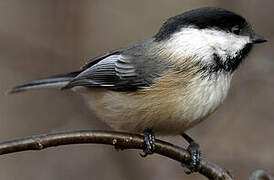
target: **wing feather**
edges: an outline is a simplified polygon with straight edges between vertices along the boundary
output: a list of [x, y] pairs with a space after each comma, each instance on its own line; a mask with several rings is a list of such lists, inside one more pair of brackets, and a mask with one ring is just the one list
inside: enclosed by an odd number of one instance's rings
[[110, 87], [115, 90], [128, 90], [139, 89], [144, 88], [150, 86], [147, 82], [144, 77], [137, 73], [136, 64], [135, 66], [133, 62], [134, 58], [132, 57], [119, 54], [113, 54], [115, 55], [110, 55], [89, 67], [87, 65], [85, 68], [80, 74], [70, 81], [70, 83], [64, 88], [71, 88], [75, 86], [96, 87]]

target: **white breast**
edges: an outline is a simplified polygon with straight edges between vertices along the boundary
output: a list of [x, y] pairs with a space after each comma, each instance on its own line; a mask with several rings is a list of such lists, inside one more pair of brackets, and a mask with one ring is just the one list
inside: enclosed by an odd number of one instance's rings
[[229, 88], [232, 75], [219, 74], [217, 75], [212, 75], [211, 77], [203, 78], [198, 77], [193, 79], [190, 85], [186, 88], [177, 88], [150, 90], [146, 90], [142, 93], [137, 94], [133, 93], [124, 93], [113, 91], [98, 89], [89, 89], [85, 95], [91, 107], [97, 114], [100, 117], [111, 126], [116, 129], [132, 132], [141, 132], [147, 128], [152, 128], [157, 133], [165, 135], [170, 134], [177, 134], [181, 133], [197, 124], [217, 109], [217, 108], [223, 101], [227, 95]]
[[210, 77], [201, 78], [194, 80], [191, 86], [191, 90], [184, 96], [182, 98], [179, 109], [183, 110], [184, 121], [188, 121], [190, 127], [198, 123], [209, 115], [216, 110], [219, 105], [223, 102], [226, 97], [228, 93], [232, 76], [231, 74], [219, 73], [220, 74], [215, 74]]

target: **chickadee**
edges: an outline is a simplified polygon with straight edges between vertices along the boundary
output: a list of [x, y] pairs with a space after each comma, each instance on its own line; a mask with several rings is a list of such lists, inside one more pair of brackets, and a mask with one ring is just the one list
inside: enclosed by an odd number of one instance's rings
[[153, 153], [154, 147], [154, 133], [162, 135], [175, 135], [182, 134], [190, 144], [189, 149], [192, 157], [192, 170], [197, 172], [199, 165], [199, 155], [198, 146], [190, 137], [183, 133], [203, 120], [217, 109], [226, 97], [228, 92], [233, 74], [244, 58], [250, 51], [253, 44], [267, 42], [263, 37], [256, 34], [248, 23], [242, 16], [220, 8], [200, 8], [183, 13], [167, 20], [156, 35], [151, 38], [137, 42], [127, 47], [122, 48], [93, 59], [77, 71], [30, 82], [14, 87], [9, 93], [14, 93], [32, 89], [54, 87], [54, 88], [69, 89], [81, 86], [81, 92], [91, 107], [101, 119], [115, 129], [130, 132], [144, 132], [145, 143], [144, 148], [145, 155]]

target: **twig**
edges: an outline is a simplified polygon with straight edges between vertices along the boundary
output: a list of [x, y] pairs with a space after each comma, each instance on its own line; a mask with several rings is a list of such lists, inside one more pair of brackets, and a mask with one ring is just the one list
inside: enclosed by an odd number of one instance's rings
[[256, 170], [258, 171], [254, 171], [251, 175], [249, 179], [250, 180], [273, 180], [273, 177], [269, 174], [263, 170]]
[[[122, 133], [118, 132], [102, 131], [95, 131], [84, 130], [80, 131], [73, 131], [65, 132], [53, 133], [42, 135], [26, 137], [8, 141], [0, 143], [0, 155], [18, 152], [22, 151], [35, 150], [41, 150], [46, 148], [51, 147], [62, 145], [77, 144], [84, 144], [88, 143], [112, 145], [120, 149], [143, 149], [143, 136], [136, 134]], [[181, 163], [185, 163], [189, 162], [190, 155], [186, 150], [178, 146], [160, 140], [156, 140], [155, 143], [156, 146], [155, 153], [165, 156]], [[216, 165], [202, 158], [202, 167], [199, 173], [212, 180], [214, 179], [233, 180], [229, 173], [224, 170]]]

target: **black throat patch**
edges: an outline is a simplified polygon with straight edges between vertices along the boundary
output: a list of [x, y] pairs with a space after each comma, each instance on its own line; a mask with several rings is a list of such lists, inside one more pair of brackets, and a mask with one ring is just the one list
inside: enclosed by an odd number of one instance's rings
[[233, 73], [239, 66], [243, 60], [248, 54], [251, 50], [252, 48], [252, 44], [248, 43], [243, 49], [238, 52], [236, 56], [232, 57], [227, 57], [227, 58], [224, 62], [218, 54], [214, 53], [213, 56], [214, 63], [213, 63], [209, 65], [202, 65], [201, 63], [199, 64], [201, 67], [201, 71], [205, 72], [208, 74], [210, 74], [218, 72], [222, 72]]

